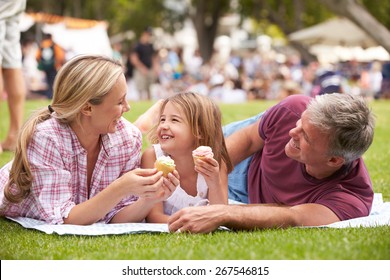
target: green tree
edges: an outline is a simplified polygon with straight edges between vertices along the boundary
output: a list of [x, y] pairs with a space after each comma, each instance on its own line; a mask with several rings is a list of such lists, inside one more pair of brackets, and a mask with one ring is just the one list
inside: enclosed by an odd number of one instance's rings
[[55, 1], [47, 0], [29, 0], [27, 3], [27, 11], [31, 11], [38, 12], [43, 11], [49, 13], [60, 15], [87, 19], [104, 20], [109, 23], [109, 34], [111, 35], [129, 30], [133, 30], [138, 35], [147, 26], [160, 26], [166, 22], [165, 17], [169, 14], [169, 10], [165, 9], [163, 4], [164, 0], [135, 0], [131, 1], [125, 0], [113, 0], [109, 1], [101, 0], [59, 0]]
[[194, 0], [192, 6], [189, 10], [189, 14], [193, 22], [196, 31], [200, 54], [204, 62], [209, 61], [212, 55], [214, 41], [216, 37], [219, 20], [222, 15], [228, 11], [229, 7], [229, 0], [219, 0], [215, 1], [203, 0]]
[[[322, 5], [318, 5], [318, 2], [309, 0], [240, 0], [240, 13], [244, 16], [250, 17], [258, 21], [265, 21], [269, 24], [274, 24], [278, 26], [286, 36], [291, 33], [308, 26], [316, 24], [329, 18], [334, 14], [327, 9]], [[306, 46], [298, 42], [290, 42], [290, 45], [299, 51], [304, 62], [307, 63], [317, 59], [308, 50]]]
[[[264, 19], [278, 26], [287, 35], [293, 32], [312, 25], [319, 23], [336, 15], [342, 16], [349, 19], [368, 33], [382, 46], [390, 52], [390, 35], [388, 29], [390, 25], [390, 1], [372, 0], [364, 0], [360, 1], [356, 0], [321, 0], [317, 1], [305, 0], [240, 0], [241, 8], [241, 14], [247, 16], [252, 17], [259, 21]], [[296, 42], [289, 43], [300, 52], [304, 61], [309, 62], [315, 58], [309, 53], [306, 45]]]
[[[318, 0], [322, 3], [335, 13], [339, 15], [347, 18], [353, 22], [372, 37], [375, 41], [389, 52], [390, 52], [390, 34], [389, 30], [370, 13], [367, 8], [360, 3], [360, 1], [354, 0], [345, 0], [341, 1], [333, 0]], [[388, 18], [381, 14], [381, 19], [387, 22]], [[385, 4], [388, 11], [389, 4]], [[389, 1], [381, 1], [381, 3], [387, 2]], [[377, 11], [376, 9], [372, 11]], [[373, 8], [372, 6], [369, 7]]]

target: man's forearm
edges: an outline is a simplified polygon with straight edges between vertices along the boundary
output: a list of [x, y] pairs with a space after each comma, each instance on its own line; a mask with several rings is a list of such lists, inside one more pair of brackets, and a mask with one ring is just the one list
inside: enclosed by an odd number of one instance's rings
[[269, 205], [229, 205], [225, 211], [223, 220], [222, 225], [232, 229], [241, 230], [251, 230], [267, 228], [283, 228], [293, 226], [297, 226], [296, 220], [294, 217], [294, 212], [288, 207]]

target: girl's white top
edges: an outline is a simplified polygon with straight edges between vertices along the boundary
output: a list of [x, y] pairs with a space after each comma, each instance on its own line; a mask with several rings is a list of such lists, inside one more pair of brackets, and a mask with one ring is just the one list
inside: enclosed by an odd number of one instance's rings
[[[207, 197], [208, 191], [208, 187], [204, 178], [201, 174], [198, 174], [197, 181], [197, 194], [195, 197], [186, 193], [182, 188], [178, 185], [176, 189], [172, 194], [167, 200], [163, 202], [164, 213], [167, 215], [171, 215], [183, 208], [191, 206], [200, 206], [209, 204]], [[168, 156], [162, 150], [160, 144], [153, 145], [155, 151], [156, 159], [160, 156]]]

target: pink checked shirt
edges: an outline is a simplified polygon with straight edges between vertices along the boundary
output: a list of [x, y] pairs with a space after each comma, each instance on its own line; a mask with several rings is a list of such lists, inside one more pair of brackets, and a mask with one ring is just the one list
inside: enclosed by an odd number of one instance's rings
[[[4, 199], [4, 187], [8, 181], [10, 164], [3, 167], [0, 171], [0, 190], [1, 214], [10, 217], [20, 216], [43, 220], [52, 224], [63, 224], [63, 218], [67, 217], [72, 207], [85, 201], [99, 193], [120, 176], [126, 172], [139, 167], [142, 144], [142, 135], [138, 128], [123, 118], [118, 123], [116, 132], [112, 134], [102, 135], [102, 147], [93, 172], [89, 195], [87, 184], [87, 154], [72, 129], [67, 125], [60, 124], [56, 119], [52, 118], [37, 125], [35, 132], [28, 147], [27, 153], [33, 177], [33, 181], [30, 194], [20, 204], [12, 204]], [[129, 196], [121, 201], [118, 205], [107, 214], [102, 221], [108, 223], [119, 210], [137, 200], [136, 196]]]

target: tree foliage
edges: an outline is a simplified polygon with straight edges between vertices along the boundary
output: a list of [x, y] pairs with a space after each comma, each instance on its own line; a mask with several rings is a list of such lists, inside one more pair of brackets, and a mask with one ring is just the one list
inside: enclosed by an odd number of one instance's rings
[[220, 0], [216, 1], [202, 0], [194, 0], [192, 5], [189, 9], [189, 15], [193, 21], [197, 36], [200, 53], [204, 61], [209, 61], [212, 55], [214, 40], [217, 35], [217, 31], [219, 20], [222, 15], [228, 11], [229, 7], [229, 0]]
[[390, 30], [390, 1], [386, 0], [387, 1], [379, 0], [362, 0], [361, 3], [367, 10], [370, 13], [382, 24], [388, 29]]
[[182, 20], [178, 14], [169, 9], [165, 8], [164, 4], [164, 0], [112, 0], [108, 1], [104, 0], [59, 0], [55, 1], [47, 0], [27, 0], [27, 11], [44, 12], [60, 15], [87, 19], [104, 20], [109, 23], [109, 27], [108, 31], [110, 35], [130, 30], [134, 31], [137, 35], [141, 33], [144, 28], [148, 26], [159, 26], [169, 31], [173, 30], [174, 23]]
[[252, 17], [257, 20], [265, 19], [272, 23], [276, 24], [287, 34], [297, 30], [320, 22], [332, 16], [332, 13], [321, 5], [319, 6], [317, 1], [303, 0], [293, 0], [295, 1], [287, 0], [240, 0], [240, 13], [244, 16]]
[[[337, 0], [320, 0], [316, 1], [304, 0], [240, 0], [242, 14], [260, 20], [264, 19], [279, 26], [282, 31], [287, 35], [302, 28], [316, 24], [336, 15], [346, 17], [359, 26], [369, 34], [381, 45], [390, 51], [390, 46], [388, 42], [390, 41], [390, 35], [387, 29], [390, 22], [390, 1], [370, 0], [345, 0], [341, 1]], [[301, 54], [304, 61], [308, 62], [314, 59], [305, 46], [296, 42], [290, 42]]]
[[390, 34], [389, 30], [374, 17], [358, 0], [345, 0], [341, 1], [333, 0], [318, 0], [325, 5], [334, 12], [339, 15], [347, 18], [354, 23], [368, 34], [380, 45], [390, 53]]

